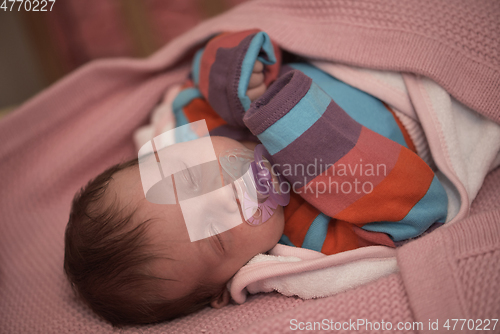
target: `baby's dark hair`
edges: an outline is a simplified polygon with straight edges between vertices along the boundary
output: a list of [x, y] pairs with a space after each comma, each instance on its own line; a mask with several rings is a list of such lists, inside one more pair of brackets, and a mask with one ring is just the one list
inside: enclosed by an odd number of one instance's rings
[[148, 269], [152, 261], [163, 257], [149, 245], [145, 232], [152, 219], [136, 224], [130, 223], [136, 209], [125, 206], [120, 209], [116, 198], [110, 206], [103, 205], [106, 190], [115, 173], [138, 165], [138, 158], [111, 167], [91, 181], [74, 196], [69, 219], [65, 234], [65, 246], [64, 269], [73, 289], [93, 311], [116, 326], [131, 324], [141, 324], [158, 322], [168, 320], [194, 312], [209, 304], [220, 291], [222, 287], [200, 286], [185, 297], [174, 300], [160, 294], [161, 288], [170, 280], [154, 276]]

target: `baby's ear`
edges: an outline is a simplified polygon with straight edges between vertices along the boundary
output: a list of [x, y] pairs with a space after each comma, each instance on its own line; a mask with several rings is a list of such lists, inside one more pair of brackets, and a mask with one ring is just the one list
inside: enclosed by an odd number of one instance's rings
[[219, 309], [225, 306], [229, 303], [230, 299], [230, 294], [229, 292], [225, 287], [222, 292], [218, 295], [217, 296], [215, 300], [214, 300], [210, 303], [211, 307], [216, 308], [214, 309]]

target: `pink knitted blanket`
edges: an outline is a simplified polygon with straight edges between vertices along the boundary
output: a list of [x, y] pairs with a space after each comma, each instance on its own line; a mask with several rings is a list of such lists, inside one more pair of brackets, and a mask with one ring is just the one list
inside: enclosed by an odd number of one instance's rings
[[[308, 57], [334, 61], [356, 66], [402, 72], [413, 72], [433, 79], [459, 101], [489, 118], [500, 123], [500, 46], [500, 2], [485, 0], [459, 0], [452, 3], [434, 0], [412, 1], [364, 0], [358, 1], [340, 0], [324, 1], [262, 0], [243, 4], [224, 14], [197, 26], [188, 33], [173, 41], [170, 46], [183, 50], [217, 32], [243, 30], [257, 28], [267, 32], [281, 47], [294, 53]], [[171, 53], [171, 48], [165, 48], [154, 57], [156, 61], [165, 60], [165, 56]]]
[[[73, 73], [26, 103], [0, 121], [0, 333], [114, 332], [110, 325], [98, 319], [74, 297], [63, 275], [63, 236], [72, 197], [76, 190], [107, 167], [136, 155], [131, 135], [137, 127], [144, 124], [149, 113], [168, 87], [183, 80], [187, 73], [192, 49], [215, 32], [256, 28], [264, 30], [285, 49], [309, 57], [342, 62], [362, 67], [411, 72], [430, 77], [463, 103], [500, 124], [499, 89], [499, 32], [500, 2], [485, 0], [445, 2], [433, 1], [304, 1], [275, 0], [250, 2], [199, 26], [174, 41], [147, 60], [115, 59], [95, 62]], [[445, 229], [441, 229], [401, 248], [397, 257], [402, 272], [333, 297], [308, 301], [272, 294], [255, 296], [242, 306], [231, 306], [220, 311], [206, 309], [194, 315], [166, 324], [139, 328], [150, 332], [225, 332], [238, 329], [242, 332], [276, 333], [290, 331], [290, 320], [305, 321], [364, 319], [372, 321], [422, 321], [426, 333], [429, 319], [442, 323], [448, 318], [491, 318], [500, 315], [499, 273], [500, 239], [500, 169], [489, 175], [473, 207], [474, 215]], [[138, 332], [135, 327], [123, 332]]]

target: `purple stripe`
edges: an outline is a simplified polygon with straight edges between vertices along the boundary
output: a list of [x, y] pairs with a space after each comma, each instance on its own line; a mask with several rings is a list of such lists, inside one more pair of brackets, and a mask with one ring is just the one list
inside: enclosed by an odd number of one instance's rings
[[256, 135], [260, 134], [290, 111], [308, 92], [312, 83], [312, 79], [298, 70], [293, 70], [278, 78], [266, 91], [258, 100], [254, 101], [244, 117], [244, 122], [252, 132]]
[[209, 75], [208, 102], [212, 107], [228, 124], [240, 127], [244, 127], [243, 118], [245, 111], [238, 97], [238, 85], [241, 73], [241, 65], [251, 42], [256, 34], [251, 34], [243, 39], [238, 45], [232, 48], [219, 48], [216, 53], [216, 57], [214, 62], [211, 67]]
[[[284, 176], [295, 185], [296, 189], [305, 185], [332, 165], [349, 152], [357, 143], [362, 127], [360, 124], [353, 119], [339, 106], [332, 100], [322, 116], [306, 131], [289, 145], [273, 156], [274, 162], [283, 165], [276, 167], [281, 174], [287, 169], [287, 164], [291, 165], [292, 176], [287, 174]], [[316, 165], [316, 170], [312, 167]]]
[[258, 138], [254, 135], [247, 129], [243, 129], [238, 127], [236, 127], [229, 125], [222, 125], [213, 129], [209, 132], [210, 136], [218, 136], [227, 137], [239, 141], [246, 141], [259, 142]]
[[282, 65], [279, 72], [278, 77], [280, 77], [291, 71], [295, 70], [294, 68], [286, 64], [285, 64], [283, 65]]

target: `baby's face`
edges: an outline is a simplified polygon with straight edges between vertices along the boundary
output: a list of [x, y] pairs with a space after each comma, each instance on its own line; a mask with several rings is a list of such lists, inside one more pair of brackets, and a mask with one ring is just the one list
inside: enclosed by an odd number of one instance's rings
[[[134, 224], [153, 218], [154, 220], [147, 233], [157, 247], [162, 248], [161, 253], [166, 254], [164, 259], [154, 262], [151, 269], [156, 276], [171, 280], [165, 287], [165, 293], [172, 299], [185, 296], [201, 283], [219, 286], [224, 284], [244, 265], [255, 255], [266, 252], [276, 245], [282, 234], [284, 226], [283, 208], [279, 207], [272, 217], [262, 225], [257, 226], [236, 222], [237, 226], [219, 234], [193, 242], [191, 243], [181, 208], [179, 204], [165, 205], [151, 203], [145, 199], [138, 166], [117, 172], [113, 177], [114, 181], [110, 183], [109, 189], [115, 191], [121, 203], [138, 207], [134, 219]], [[240, 142], [224, 137], [211, 137], [216, 156], [221, 152], [231, 149], [244, 147]], [[238, 219], [244, 220], [241, 214]]]

